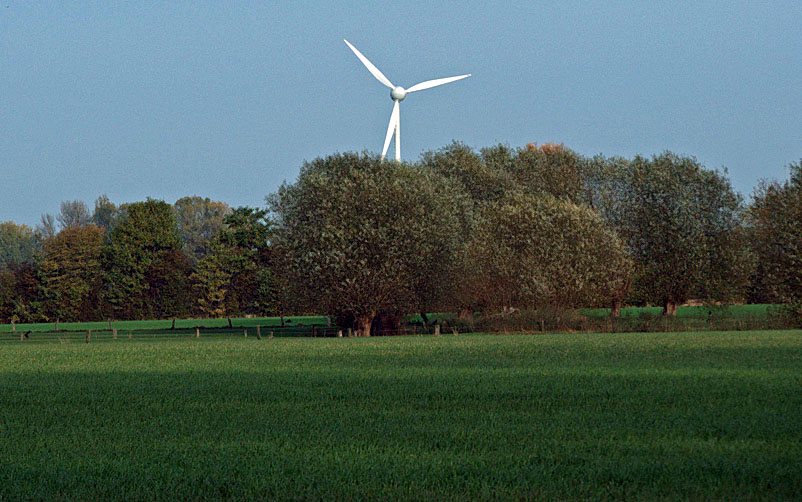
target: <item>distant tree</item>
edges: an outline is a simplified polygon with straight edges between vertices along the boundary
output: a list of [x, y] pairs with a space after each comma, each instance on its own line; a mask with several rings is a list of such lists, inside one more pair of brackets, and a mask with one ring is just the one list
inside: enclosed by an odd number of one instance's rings
[[174, 318], [188, 317], [193, 310], [194, 298], [192, 291], [190, 277], [193, 271], [193, 266], [190, 257], [179, 248], [177, 247], [162, 251], [146, 270], [145, 279], [147, 286], [147, 303], [150, 307], [149, 316], [156, 318]]
[[179, 198], [174, 205], [177, 227], [184, 244], [184, 250], [195, 260], [200, 259], [209, 252], [212, 241], [220, 232], [224, 225], [224, 219], [232, 211], [226, 202], [213, 201], [208, 198], [203, 198], [196, 196]]
[[[600, 168], [594, 169], [595, 165], [562, 145], [548, 144], [540, 146], [529, 144], [526, 148], [514, 149], [504, 144], [482, 149], [480, 156], [464, 145], [455, 143], [441, 150], [424, 154], [422, 162], [425, 167], [457, 181], [471, 197], [474, 205], [469, 224], [464, 226], [462, 232], [466, 252], [459, 257], [460, 271], [456, 276], [460, 285], [452, 294], [465, 311], [502, 306], [496, 303], [503, 298], [510, 302], [527, 296], [530, 307], [534, 302], [554, 304], [563, 302], [553, 290], [544, 296], [524, 295], [513, 287], [501, 291], [492, 284], [499, 284], [503, 275], [497, 270], [492, 280], [486, 266], [490, 250], [512, 260], [526, 260], [525, 256], [499, 248], [502, 236], [494, 234], [513, 222], [496, 221], [500, 211], [524, 211], [547, 212], [553, 219], [568, 207], [577, 214], [583, 214], [586, 219], [591, 217], [575, 206], [556, 207], [555, 198], [583, 206], [593, 203], [591, 196], [603, 187], [609, 191], [611, 177], [606, 163]], [[625, 280], [621, 282], [610, 279], [606, 285], [600, 285], [608, 295], [604, 300], [585, 291], [574, 290], [587, 301], [612, 303], [614, 313], [620, 308], [631, 274], [631, 262], [614, 253], [609, 258], [598, 262], [611, 267], [621, 266], [608, 272]], [[603, 227], [598, 231], [613, 240], [615, 249], [621, 252], [620, 241], [608, 221], [592, 220]], [[537, 229], [524, 227], [506, 229], [512, 232], [523, 232], [521, 238], [532, 239], [531, 233]], [[549, 242], [547, 238], [559, 238], [561, 234], [537, 237], [539, 242]], [[586, 238], [597, 238], [599, 234], [593, 230]], [[530, 269], [528, 273], [542, 275], [542, 271]]]
[[45, 241], [38, 267], [44, 293], [47, 299], [46, 308], [50, 318], [56, 318], [66, 321], [88, 321], [102, 318], [100, 297], [103, 277], [102, 259], [105, 231], [93, 224], [66, 228], [52, 238]]
[[210, 251], [198, 261], [191, 277], [197, 291], [196, 297], [197, 309], [202, 316], [210, 318], [218, 318], [226, 315], [226, 297], [231, 286], [231, 274], [227, 267], [228, 261], [224, 248], [218, 243], [212, 245]]
[[10, 221], [0, 223], [0, 268], [9, 264], [32, 263], [35, 252], [39, 249], [40, 244], [40, 240], [34, 231], [29, 227], [23, 224], [18, 225]]
[[95, 225], [108, 231], [111, 227], [113, 223], [118, 216], [118, 210], [115, 204], [111, 202], [107, 196], [103, 194], [94, 201], [94, 210], [92, 216], [92, 221]]
[[0, 322], [4, 323], [8, 323], [12, 320], [12, 316], [15, 309], [15, 304], [18, 299], [16, 291], [16, 280], [13, 272], [9, 267], [4, 266], [0, 268]]
[[58, 221], [62, 230], [68, 228], [80, 227], [92, 223], [92, 218], [86, 205], [83, 201], [77, 200], [72, 201], [61, 201], [60, 212], [56, 219]]
[[677, 307], [689, 298], [700, 297], [712, 300], [729, 301], [743, 296], [749, 271], [743, 265], [749, 261], [742, 230], [742, 200], [732, 189], [729, 181], [724, 174], [706, 169], [693, 158], [667, 152], [649, 159], [638, 156], [627, 165], [619, 217], [625, 222], [620, 227], [636, 262], [636, 272], [633, 290], [646, 302], [662, 303], [665, 315], [674, 315]]
[[40, 223], [36, 227], [35, 232], [41, 240], [49, 239], [56, 235], [55, 220], [53, 216], [49, 213], [41, 214]]
[[167, 296], [172, 290], [168, 264], [180, 263], [174, 253], [181, 250], [182, 244], [177, 230], [172, 206], [162, 201], [149, 199], [144, 201], [121, 206], [121, 216], [110, 232], [109, 241], [104, 251], [105, 297], [113, 315], [118, 318], [144, 318], [177, 316], [184, 307], [176, 311], [171, 309], [175, 299]]
[[[421, 160], [422, 167], [459, 183], [475, 203], [480, 204], [488, 203], [502, 198], [507, 190], [515, 189], [515, 182], [505, 166], [508, 149], [502, 146], [495, 148], [496, 152], [492, 149], [484, 149], [482, 157], [469, 147], [461, 143], [455, 142], [439, 150], [423, 153]], [[483, 157], [489, 155], [497, 157], [503, 167], [490, 167]]]
[[802, 314], [802, 161], [789, 166], [791, 177], [783, 183], [762, 181], [755, 192], [749, 211], [750, 228], [756, 265], [752, 278], [751, 300], [757, 302], [790, 304]]
[[[449, 234], [450, 257], [446, 261], [440, 260], [433, 263], [438, 269], [419, 274], [418, 285], [420, 304], [418, 309], [425, 320], [427, 311], [459, 311], [461, 317], [470, 317], [474, 311], [483, 308], [480, 292], [487, 283], [477, 253], [484, 243], [476, 239], [477, 231], [484, 209], [504, 198], [506, 193], [516, 189], [515, 182], [508, 171], [501, 167], [489, 168], [484, 158], [466, 145], [455, 142], [439, 150], [424, 153], [421, 160], [421, 168], [450, 180], [452, 184], [442, 196], [443, 200], [447, 200], [459, 223], [459, 230]], [[499, 158], [503, 158], [506, 151], [501, 147]]]
[[197, 300], [198, 306], [203, 314], [210, 317], [223, 315], [242, 314], [263, 314], [274, 313], [277, 308], [277, 292], [272, 273], [274, 265], [273, 250], [270, 244], [272, 229], [266, 218], [267, 211], [248, 207], [241, 207], [235, 209], [225, 217], [223, 225], [216, 238], [212, 240], [209, 252], [199, 260], [193, 277], [198, 289]]
[[549, 195], [534, 196], [518, 192], [508, 192], [502, 200], [485, 208], [483, 220], [476, 234], [475, 261], [482, 266], [484, 304], [497, 307], [537, 308], [547, 306], [566, 308], [606, 305], [625, 294], [628, 285], [631, 263], [624, 244], [596, 213], [589, 208]]
[[219, 234], [219, 240], [228, 257], [228, 270], [231, 275], [231, 288], [226, 300], [228, 308], [245, 313], [264, 313], [274, 310], [273, 301], [270, 297], [272, 293], [264, 294], [271, 287], [263, 281], [270, 281], [272, 251], [270, 240], [273, 230], [270, 223], [266, 218], [268, 211], [249, 207], [240, 207], [224, 218], [225, 226]]
[[0, 318], [7, 322], [13, 321], [18, 322], [43, 322], [47, 320], [44, 313], [41, 294], [42, 288], [34, 262], [15, 262], [0, 268]]
[[448, 262], [454, 239], [460, 239], [460, 225], [449, 204], [453, 183], [425, 169], [397, 162], [385, 162], [373, 155], [348, 153], [319, 158], [304, 165], [296, 183], [283, 185], [269, 201], [276, 224], [276, 244], [287, 264], [283, 272], [290, 276], [286, 283], [296, 286], [296, 299], [306, 298], [309, 308], [352, 319], [362, 335], [370, 335], [374, 319], [380, 312], [401, 313], [417, 309], [419, 302], [416, 296], [416, 272], [432, 273], [428, 280], [435, 281], [442, 279], [433, 263], [437, 261]]
[[513, 149], [505, 145], [497, 145], [482, 150], [482, 158], [492, 171], [503, 171], [508, 172], [517, 189], [536, 196], [545, 194], [579, 203], [587, 202], [587, 195], [584, 191], [585, 185], [585, 159], [561, 144], [547, 144], [540, 146], [530, 143], [524, 148]]

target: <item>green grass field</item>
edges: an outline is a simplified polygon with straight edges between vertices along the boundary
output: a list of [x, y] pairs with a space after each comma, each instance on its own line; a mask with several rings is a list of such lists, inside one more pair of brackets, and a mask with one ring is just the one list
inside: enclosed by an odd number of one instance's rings
[[802, 488], [802, 331], [743, 332], [586, 335], [392, 337], [353, 339], [223, 339], [121, 340], [98, 344], [0, 344], [0, 500], [449, 499], [578, 499], [801, 500]]
[[[711, 313], [715, 316], [732, 318], [745, 317], [765, 317], [773, 310], [780, 309], [781, 305], [761, 304], [746, 304], [742, 305], [702, 306], [682, 306], [677, 308], [677, 317], [686, 318], [706, 319]], [[627, 307], [621, 309], [620, 316], [625, 317], [634, 317], [643, 315], [660, 316], [662, 312], [662, 307]], [[579, 314], [594, 318], [608, 317], [610, 308], [590, 308], [588, 309], [579, 309]]]

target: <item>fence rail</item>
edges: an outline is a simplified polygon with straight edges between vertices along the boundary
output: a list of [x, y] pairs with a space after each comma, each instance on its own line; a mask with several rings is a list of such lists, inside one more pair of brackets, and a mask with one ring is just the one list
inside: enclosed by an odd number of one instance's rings
[[[205, 327], [154, 329], [127, 329], [123, 328], [101, 329], [43, 330], [36, 331], [23, 329], [0, 331], [0, 343], [24, 342], [33, 343], [89, 343], [131, 340], [214, 338], [252, 337], [257, 339], [287, 337], [346, 337], [355, 336], [356, 332], [351, 329], [332, 326], [311, 325], [307, 326], [301, 325], [290, 326], [257, 325], [253, 326], [235, 326], [231, 328], [219, 327], [205, 328]], [[433, 326], [427, 327], [413, 325], [395, 330], [386, 330], [381, 333], [386, 336], [424, 334], [433, 334], [440, 329]]]
[[[651, 316], [639, 316], [612, 318], [594, 318], [582, 316], [568, 317], [548, 316], [540, 318], [534, 317], [514, 317], [489, 319], [475, 323], [456, 323], [452, 320], [443, 319], [443, 324], [405, 324], [396, 329], [381, 329], [380, 336], [413, 335], [455, 335], [470, 332], [511, 333], [535, 334], [572, 332], [578, 333], [667, 332], [769, 330], [799, 327], [800, 320], [777, 315], [768, 315], [699, 318]], [[113, 322], [104, 329], [29, 329], [24, 324], [0, 331], [0, 343], [86, 343], [164, 339], [219, 338], [250, 337], [258, 339], [280, 337], [347, 337], [356, 336], [356, 332], [351, 329], [321, 324], [298, 324], [281, 326], [271, 323], [205, 327], [200, 325], [175, 327], [116, 327]], [[120, 326], [127, 325], [121, 321]]]

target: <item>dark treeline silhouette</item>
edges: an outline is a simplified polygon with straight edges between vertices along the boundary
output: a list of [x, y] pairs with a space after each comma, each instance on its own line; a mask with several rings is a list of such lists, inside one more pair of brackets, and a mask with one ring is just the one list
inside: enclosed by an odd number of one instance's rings
[[791, 311], [802, 311], [802, 163], [792, 164], [790, 180], [760, 183], [748, 205], [732, 188], [725, 172], [707, 169], [693, 158], [667, 152], [647, 158], [584, 157], [561, 145], [494, 146], [477, 151], [455, 142], [412, 163], [384, 161], [372, 154], [337, 154], [305, 163], [295, 183], [286, 183], [267, 199], [267, 208], [230, 208], [227, 204], [195, 196], [182, 198], [172, 205], [153, 199], [118, 206], [102, 195], [91, 210], [81, 201], [63, 201], [59, 215], [44, 215], [35, 230], [12, 222], [0, 223], [0, 322], [29, 322], [324, 313], [365, 335], [398, 326], [404, 314], [448, 311], [468, 320], [478, 311], [490, 316], [515, 311], [607, 306], [615, 317], [623, 305], [660, 305], [669, 317], [688, 299], [725, 303], [757, 302], [786, 304]]

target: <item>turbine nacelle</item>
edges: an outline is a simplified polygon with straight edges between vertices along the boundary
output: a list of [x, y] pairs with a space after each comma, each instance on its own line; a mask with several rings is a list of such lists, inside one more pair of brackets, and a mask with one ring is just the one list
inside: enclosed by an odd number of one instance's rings
[[383, 160], [387, 152], [391, 140], [395, 135], [395, 159], [400, 162], [400, 113], [399, 106], [401, 101], [410, 93], [420, 91], [452, 82], [472, 76], [469, 74], [425, 81], [414, 85], [406, 89], [400, 86], [395, 85], [374, 65], [351, 44], [347, 40], [343, 40], [373, 76], [382, 84], [391, 89], [390, 95], [394, 103], [381, 157]]
[[392, 89], [390, 94], [392, 100], [397, 101], [403, 101], [406, 96], [407, 92], [402, 86], [397, 86]]

